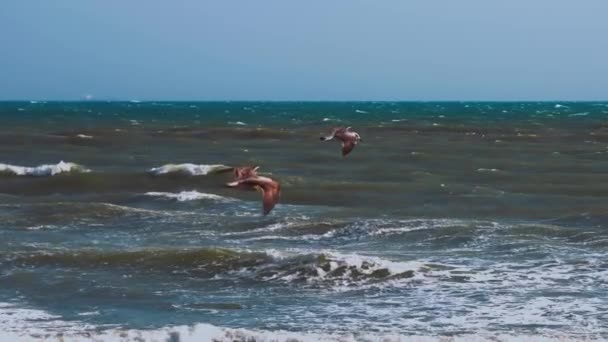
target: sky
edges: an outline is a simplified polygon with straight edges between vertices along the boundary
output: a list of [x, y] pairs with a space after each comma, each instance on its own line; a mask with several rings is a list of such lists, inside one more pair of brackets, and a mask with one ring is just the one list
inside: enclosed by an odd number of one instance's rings
[[318, 0], [298, 1], [286, 0], [234, 1], [180, 0], [176, 1], [138, 0], [1, 0], [0, 5], [0, 100], [77, 100], [87, 97], [102, 100], [358, 100], [418, 101], [443, 100], [608, 100], [608, 0], [367, 0]]

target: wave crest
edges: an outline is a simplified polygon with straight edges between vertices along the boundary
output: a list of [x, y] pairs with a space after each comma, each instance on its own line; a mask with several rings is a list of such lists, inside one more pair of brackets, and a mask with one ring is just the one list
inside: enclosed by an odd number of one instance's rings
[[176, 274], [186, 274], [204, 277], [215, 277], [231, 279], [238, 278], [254, 281], [289, 283], [328, 287], [334, 290], [342, 290], [396, 280], [421, 279], [428, 269], [422, 262], [395, 262], [377, 257], [352, 254], [346, 254], [330, 251], [317, 252], [303, 251], [293, 251], [283, 252], [274, 250], [252, 251], [215, 248], [204, 248], [189, 250], [161, 249], [150, 249], [134, 251], [110, 251], [86, 250], [73, 253], [35, 253], [27, 255], [6, 255], [3, 259], [22, 267], [44, 267], [51, 266], [87, 268], [128, 268], [134, 271], [141, 270], [148, 272], [153, 270], [163, 272], [171, 271]]
[[210, 165], [204, 164], [182, 163], [184, 164], [166, 164], [162, 166], [153, 168], [148, 171], [153, 175], [176, 174], [182, 174], [186, 175], [195, 176], [206, 175], [218, 172], [230, 170], [232, 168], [221, 164], [214, 164]]
[[305, 254], [299, 253], [292, 255], [274, 251], [268, 252], [276, 262], [256, 270], [256, 277], [266, 281], [273, 280], [320, 285], [328, 285], [334, 290], [346, 290], [350, 288], [371, 285], [388, 281], [419, 279], [422, 275], [417, 272], [425, 269], [425, 265], [420, 262], [395, 262], [377, 257], [354, 254], [345, 254], [329, 251], [325, 251], [321, 253], [309, 253]]
[[162, 192], [149, 192], [145, 193], [146, 196], [165, 197], [163, 198], [174, 199], [180, 202], [188, 201], [201, 200], [207, 199], [226, 202], [229, 201], [234, 201], [234, 199], [213, 194], [205, 193], [201, 193], [197, 191], [183, 191], [178, 193]]
[[0, 174], [4, 173], [5, 174], [20, 176], [36, 176], [41, 177], [48, 176], [52, 176], [63, 173], [69, 173], [76, 172], [81, 173], [86, 172], [90, 172], [90, 170], [81, 165], [75, 163], [61, 161], [56, 164], [45, 164], [34, 167], [29, 167], [6, 164], [0, 164]]

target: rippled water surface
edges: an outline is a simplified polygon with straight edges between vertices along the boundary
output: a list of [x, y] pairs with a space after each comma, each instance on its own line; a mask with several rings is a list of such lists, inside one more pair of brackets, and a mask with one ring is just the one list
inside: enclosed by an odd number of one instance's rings
[[[608, 338], [608, 210], [606, 199], [608, 192], [608, 103], [229, 103], [5, 102], [0, 104], [0, 331], [13, 338], [70, 336], [75, 339], [96, 336], [101, 339], [142, 338], [151, 340], [175, 337], [198, 340], [398, 340], [447, 337], [464, 340], [502, 338], [561, 339]], [[231, 177], [230, 166], [259, 164], [261, 173], [282, 182], [281, 201], [268, 216], [261, 216], [261, 194], [225, 188]], [[364, 139], [348, 157], [341, 157], [339, 143], [318, 140], [335, 126], [352, 126]]]

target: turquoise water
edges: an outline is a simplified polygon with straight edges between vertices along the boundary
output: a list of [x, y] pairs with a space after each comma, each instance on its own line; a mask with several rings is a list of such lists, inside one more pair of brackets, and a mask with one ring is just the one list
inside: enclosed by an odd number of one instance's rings
[[[606, 288], [608, 277], [608, 213], [605, 198], [608, 193], [608, 103], [520, 103], [264, 102], [187, 103], [183, 102], [0, 102], [0, 330], [25, 338], [63, 334], [77, 338], [91, 334], [106, 339], [120, 333], [141, 334], [161, 339], [177, 330], [186, 341], [190, 333], [208, 333], [218, 340], [351, 339], [406, 339], [413, 336], [471, 338], [491, 338], [505, 335], [517, 338], [608, 338], [608, 304]], [[232, 166], [259, 164], [261, 172], [282, 182], [281, 201], [268, 217], [261, 216], [261, 195], [224, 187], [232, 175], [207, 168], [218, 164]], [[364, 140], [348, 157], [341, 157], [339, 143], [318, 141], [335, 126], [351, 126]]]

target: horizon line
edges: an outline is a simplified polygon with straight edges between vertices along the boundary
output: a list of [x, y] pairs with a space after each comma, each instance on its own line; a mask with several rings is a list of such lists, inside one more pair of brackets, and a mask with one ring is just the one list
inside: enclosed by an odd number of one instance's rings
[[332, 103], [346, 103], [350, 102], [369, 103], [375, 102], [388, 103], [413, 103], [436, 102], [479, 102], [477, 103], [490, 102], [519, 103], [524, 102], [550, 103], [555, 102], [577, 102], [582, 103], [586, 102], [590, 103], [595, 102], [608, 102], [608, 99], [600, 100], [591, 100], [587, 99], [583, 100], [563, 99], [539, 100], [530, 99], [526, 100], [481, 100], [469, 99], [465, 100], [453, 99], [414, 100], [410, 99], [392, 100], [344, 100], [340, 99], [332, 100], [279, 100], [249, 99], [226, 100], [222, 99], [209, 100], [195, 99], [188, 100], [154, 99], [138, 100], [140, 99], [0, 99], [0, 103], [11, 102], [88, 102], [92, 103], [107, 102], [120, 102], [143, 103], [161, 102], [208, 103], [229, 103], [233, 102], [237, 103], [250, 102], [290, 103], [317, 103], [321, 102]]

